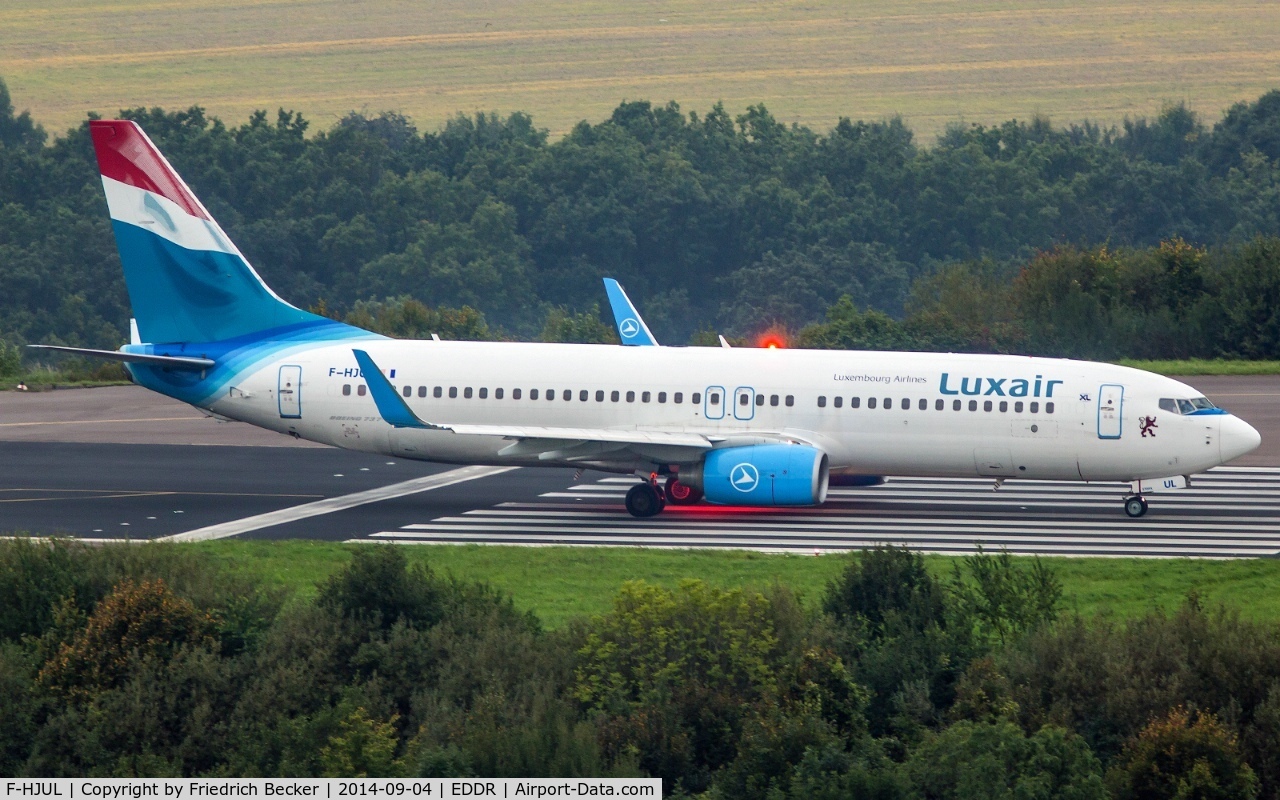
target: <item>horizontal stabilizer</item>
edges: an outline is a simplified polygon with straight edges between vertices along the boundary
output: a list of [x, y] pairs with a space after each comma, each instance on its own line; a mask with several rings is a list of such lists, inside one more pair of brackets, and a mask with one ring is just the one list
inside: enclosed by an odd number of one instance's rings
[[207, 358], [171, 356], [133, 353], [105, 350], [47, 345], [28, 345], [29, 348], [64, 352], [121, 362], [142, 364], [197, 371], [209, 369], [215, 366], [215, 361]]

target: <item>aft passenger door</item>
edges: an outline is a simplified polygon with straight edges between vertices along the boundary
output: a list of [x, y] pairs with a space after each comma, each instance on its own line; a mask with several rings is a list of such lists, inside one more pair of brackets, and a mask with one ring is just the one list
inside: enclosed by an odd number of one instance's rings
[[1123, 385], [1105, 384], [1099, 388], [1097, 406], [1097, 435], [1099, 439], [1121, 439], [1123, 423]]
[[301, 378], [301, 367], [296, 365], [284, 365], [279, 368], [277, 396], [280, 418], [301, 418], [300, 392]]

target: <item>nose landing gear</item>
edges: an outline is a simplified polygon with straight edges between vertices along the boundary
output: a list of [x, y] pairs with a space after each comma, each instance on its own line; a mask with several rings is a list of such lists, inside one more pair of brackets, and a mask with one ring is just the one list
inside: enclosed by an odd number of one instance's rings
[[1127, 498], [1124, 502], [1125, 513], [1132, 518], [1142, 517], [1148, 510], [1148, 504], [1144, 497], [1140, 495], [1134, 495]]

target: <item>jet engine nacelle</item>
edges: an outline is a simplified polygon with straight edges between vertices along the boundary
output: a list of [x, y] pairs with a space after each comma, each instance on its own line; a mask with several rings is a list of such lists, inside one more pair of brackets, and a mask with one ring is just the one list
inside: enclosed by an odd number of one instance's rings
[[679, 481], [703, 492], [707, 502], [725, 505], [801, 506], [821, 504], [825, 501], [829, 482], [828, 457], [824, 451], [805, 445], [768, 444], [710, 450], [701, 465], [680, 470]]

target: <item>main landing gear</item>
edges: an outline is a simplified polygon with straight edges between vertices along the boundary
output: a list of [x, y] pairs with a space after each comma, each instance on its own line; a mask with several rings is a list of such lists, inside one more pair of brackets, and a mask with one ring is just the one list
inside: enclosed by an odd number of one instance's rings
[[679, 481], [677, 476], [673, 475], [666, 480], [665, 487], [665, 494], [668, 501], [674, 505], [691, 505], [700, 501], [704, 495], [702, 491]]
[[674, 505], [692, 505], [703, 499], [703, 492], [679, 481], [677, 476], [673, 475], [668, 477], [663, 487], [658, 486], [657, 475], [651, 475], [647, 481], [632, 487], [627, 493], [625, 502], [627, 511], [634, 517], [641, 518], [653, 516], [661, 512], [668, 502]]
[[1148, 504], [1144, 497], [1140, 495], [1133, 495], [1125, 499], [1124, 504], [1124, 508], [1127, 515], [1132, 518], [1142, 517], [1148, 510]]
[[639, 518], [644, 518], [656, 515], [662, 511], [666, 504], [664, 493], [656, 486], [656, 480], [651, 478], [650, 480], [632, 487], [626, 494], [625, 505], [628, 512], [633, 516]]

